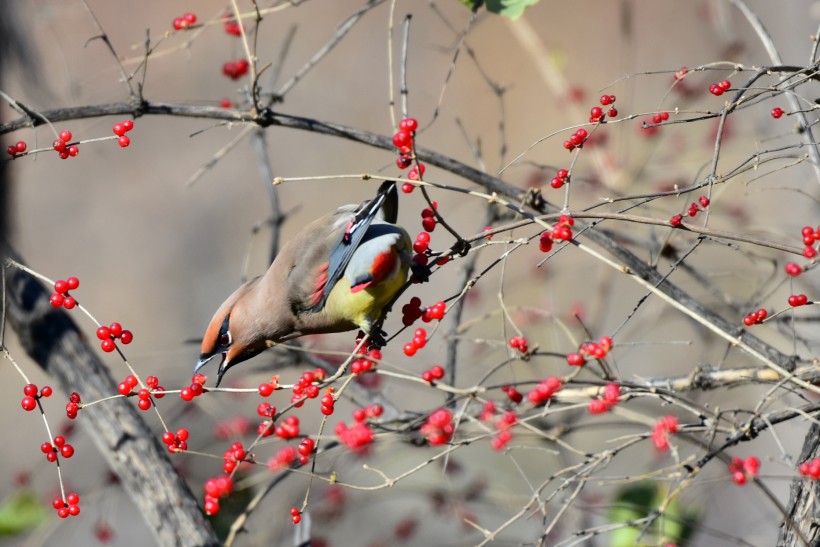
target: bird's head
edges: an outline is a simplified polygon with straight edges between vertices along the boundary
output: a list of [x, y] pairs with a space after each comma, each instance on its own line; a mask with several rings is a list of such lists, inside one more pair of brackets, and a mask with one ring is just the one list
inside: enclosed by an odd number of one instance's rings
[[200, 356], [193, 373], [198, 371], [215, 357], [221, 354], [221, 359], [217, 372], [217, 388], [228, 369], [257, 355], [273, 345], [254, 319], [255, 313], [248, 309], [247, 303], [253, 300], [253, 295], [249, 293], [255, 284], [256, 279], [241, 287], [223, 303], [214, 315], [203, 337]]

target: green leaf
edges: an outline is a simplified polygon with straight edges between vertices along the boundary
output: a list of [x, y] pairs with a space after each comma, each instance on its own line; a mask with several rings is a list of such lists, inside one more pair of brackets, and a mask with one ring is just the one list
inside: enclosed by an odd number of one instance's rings
[[[683, 509], [676, 497], [666, 507], [664, 514], [656, 519], [649, 528], [639, 527], [623, 527], [612, 532], [610, 546], [615, 547], [624, 547], [647, 543], [668, 542], [679, 544], [684, 543], [695, 531], [699, 518], [698, 511]], [[615, 524], [625, 524], [646, 517], [656, 511], [663, 503], [667, 493], [666, 487], [648, 481], [628, 486], [620, 490], [609, 512], [609, 522]]]
[[463, 4], [475, 12], [481, 7], [485, 5], [488, 11], [508, 17], [512, 19], [517, 19], [523, 14], [526, 8], [539, 2], [541, 0], [458, 0]]
[[21, 489], [3, 502], [0, 506], [0, 536], [15, 536], [34, 528], [47, 518], [47, 512], [40, 500], [29, 489]]

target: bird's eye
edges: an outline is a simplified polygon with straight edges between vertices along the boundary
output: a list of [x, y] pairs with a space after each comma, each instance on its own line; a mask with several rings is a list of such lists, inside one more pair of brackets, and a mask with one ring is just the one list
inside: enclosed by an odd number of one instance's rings
[[224, 332], [226, 333], [221, 334], [219, 341], [221, 346], [229, 346], [231, 342], [231, 336], [229, 332]]

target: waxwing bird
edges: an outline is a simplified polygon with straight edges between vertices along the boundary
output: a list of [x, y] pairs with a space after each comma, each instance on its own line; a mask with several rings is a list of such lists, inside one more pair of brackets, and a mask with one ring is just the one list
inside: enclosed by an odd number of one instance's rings
[[219, 353], [223, 357], [218, 369], [217, 387], [228, 369], [279, 343], [308, 334], [342, 332], [358, 328], [377, 339], [382, 339], [374, 327], [384, 309], [406, 282], [411, 263], [412, 244], [407, 232], [396, 224], [398, 213], [398, 195], [394, 181], [384, 181], [374, 198], [357, 205], [345, 205], [307, 225], [285, 244], [265, 274], [245, 283], [226, 299], [213, 316], [203, 338], [200, 357], [195, 372]]

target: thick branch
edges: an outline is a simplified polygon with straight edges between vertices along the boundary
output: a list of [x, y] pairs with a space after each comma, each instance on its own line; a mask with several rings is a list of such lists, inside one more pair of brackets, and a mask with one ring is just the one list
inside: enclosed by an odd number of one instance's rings
[[[84, 426], [113, 471], [118, 475], [123, 487], [142, 514], [148, 527], [160, 545], [219, 545], [218, 540], [188, 487], [175, 470], [162, 446], [135, 409], [134, 405], [123, 397], [81, 409], [78, 419]], [[116, 385], [105, 366], [87, 344], [85, 337], [66, 313], [55, 309], [49, 303], [49, 295], [39, 282], [25, 272], [12, 268], [6, 270], [7, 282], [7, 317], [28, 354], [39, 365], [67, 392], [77, 391], [84, 401], [96, 400], [117, 392]]]

